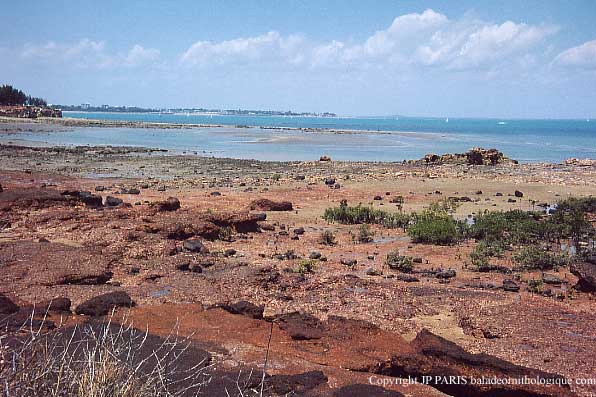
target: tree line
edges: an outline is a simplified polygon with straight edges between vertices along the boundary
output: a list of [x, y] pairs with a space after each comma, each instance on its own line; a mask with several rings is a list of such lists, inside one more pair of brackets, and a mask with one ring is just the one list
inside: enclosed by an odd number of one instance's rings
[[30, 96], [26, 94], [20, 90], [14, 88], [10, 85], [2, 85], [0, 88], [0, 105], [6, 106], [13, 105], [19, 105], [42, 106], [47, 106], [47, 103], [44, 99]]

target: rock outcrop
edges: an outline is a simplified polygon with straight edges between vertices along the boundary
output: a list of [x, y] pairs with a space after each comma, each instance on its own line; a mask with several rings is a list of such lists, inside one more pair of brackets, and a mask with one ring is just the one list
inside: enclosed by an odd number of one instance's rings
[[62, 111], [59, 109], [54, 109], [49, 107], [27, 106], [0, 106], [0, 116], [5, 117], [26, 118], [30, 118], [34, 119], [40, 117], [62, 118]]
[[496, 149], [473, 148], [465, 153], [457, 153], [453, 154], [449, 153], [441, 155], [433, 154], [428, 154], [420, 160], [416, 161], [419, 163], [428, 164], [457, 164], [480, 165], [495, 165], [503, 163], [517, 163], [517, 160], [512, 160]]

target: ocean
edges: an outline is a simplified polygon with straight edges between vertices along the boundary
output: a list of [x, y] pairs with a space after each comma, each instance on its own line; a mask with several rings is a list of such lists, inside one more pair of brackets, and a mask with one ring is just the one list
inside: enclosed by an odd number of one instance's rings
[[[316, 160], [323, 154], [338, 160], [363, 161], [398, 161], [421, 158], [428, 153], [445, 153], [464, 152], [473, 147], [497, 148], [511, 158], [524, 162], [560, 162], [568, 158], [596, 158], [596, 120], [529, 120], [395, 117], [346, 118], [342, 117], [332, 118], [271, 116], [242, 116], [128, 113], [65, 112], [64, 117], [95, 119], [197, 124], [219, 124], [225, 127], [197, 129], [78, 128], [70, 128], [59, 132], [23, 134], [22, 138], [62, 145], [114, 145], [156, 147], [177, 153], [184, 152], [210, 156], [265, 160]], [[335, 133], [318, 129], [358, 131], [357, 133]], [[313, 131], [292, 130], [296, 128], [317, 129]]]

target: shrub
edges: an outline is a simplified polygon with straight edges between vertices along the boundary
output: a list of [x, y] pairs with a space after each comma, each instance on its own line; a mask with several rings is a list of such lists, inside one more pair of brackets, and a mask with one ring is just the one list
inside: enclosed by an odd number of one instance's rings
[[327, 208], [324, 213], [323, 218], [329, 222], [337, 222], [343, 224], [378, 224], [388, 228], [406, 228], [410, 221], [410, 215], [399, 213], [393, 213], [360, 205], [354, 206], [348, 206], [346, 201], [342, 200], [340, 206], [336, 207]]
[[414, 268], [414, 266], [412, 258], [408, 256], [400, 255], [398, 250], [392, 251], [388, 253], [385, 262], [388, 267], [392, 269], [400, 271], [406, 273], [410, 273]]
[[528, 281], [528, 291], [534, 293], [540, 293], [542, 292], [544, 283], [541, 279], [533, 279]]
[[520, 210], [512, 210], [504, 212], [490, 212], [476, 217], [475, 222], [468, 230], [468, 236], [479, 240], [498, 241], [503, 245], [532, 243], [543, 239], [547, 237], [547, 228], [541, 220], [541, 216], [535, 213], [531, 213]]
[[523, 248], [512, 256], [514, 260], [521, 268], [527, 270], [545, 270], [556, 269], [560, 267], [563, 267], [569, 264], [569, 257], [565, 254], [554, 254], [547, 251], [542, 247], [537, 245], [532, 245]]
[[427, 217], [420, 218], [412, 225], [408, 229], [408, 234], [415, 243], [428, 243], [442, 245], [447, 245], [455, 243], [462, 238], [461, 228], [462, 226], [459, 222], [450, 217]]
[[320, 243], [326, 245], [332, 246], [336, 244], [336, 238], [334, 234], [330, 230], [326, 230], [321, 233], [320, 238]]
[[296, 270], [296, 272], [301, 274], [304, 275], [309, 273], [313, 273], [317, 265], [317, 261], [314, 259], [306, 259], [300, 261]]
[[361, 243], [369, 243], [373, 241], [373, 238], [374, 234], [370, 229], [370, 227], [366, 224], [362, 224], [359, 229], [359, 234], [358, 232], [357, 240]]

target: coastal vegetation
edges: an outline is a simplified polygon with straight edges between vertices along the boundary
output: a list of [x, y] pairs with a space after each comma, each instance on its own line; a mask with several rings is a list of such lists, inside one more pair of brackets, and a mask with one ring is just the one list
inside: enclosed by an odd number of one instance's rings
[[26, 94], [22, 91], [18, 89], [14, 88], [10, 85], [2, 85], [0, 88], [0, 106], [14, 106], [18, 105], [39, 106], [47, 106], [47, 103], [44, 99], [30, 96]]

